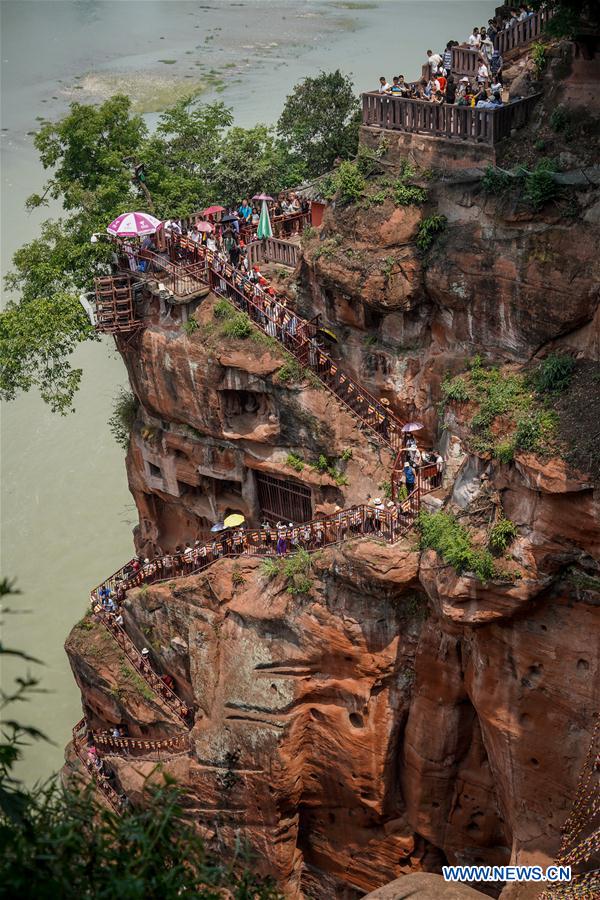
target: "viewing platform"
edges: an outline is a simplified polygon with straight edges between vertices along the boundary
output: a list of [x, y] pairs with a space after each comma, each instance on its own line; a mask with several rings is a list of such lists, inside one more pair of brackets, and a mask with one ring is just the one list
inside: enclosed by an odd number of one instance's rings
[[362, 94], [363, 104], [363, 126], [401, 132], [408, 134], [423, 134], [432, 137], [476, 144], [483, 144], [493, 147], [503, 140], [511, 136], [513, 132], [527, 124], [532, 110], [541, 94], [537, 94], [493, 109], [485, 109], [449, 104], [439, 104], [372, 92]]

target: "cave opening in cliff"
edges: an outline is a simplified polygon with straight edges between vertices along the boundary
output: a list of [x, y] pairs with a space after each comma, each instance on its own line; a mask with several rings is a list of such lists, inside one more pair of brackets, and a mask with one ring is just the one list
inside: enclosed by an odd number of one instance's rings
[[283, 520], [296, 523], [309, 521], [312, 517], [312, 496], [310, 488], [287, 479], [282, 479], [258, 471], [255, 476], [261, 517], [270, 521], [278, 521]]

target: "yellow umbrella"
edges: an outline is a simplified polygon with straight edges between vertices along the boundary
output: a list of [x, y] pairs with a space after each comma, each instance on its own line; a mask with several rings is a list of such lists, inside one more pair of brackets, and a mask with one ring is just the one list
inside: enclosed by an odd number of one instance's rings
[[240, 525], [245, 522], [245, 517], [240, 514], [233, 514], [224, 519], [223, 524], [227, 527], [235, 527]]

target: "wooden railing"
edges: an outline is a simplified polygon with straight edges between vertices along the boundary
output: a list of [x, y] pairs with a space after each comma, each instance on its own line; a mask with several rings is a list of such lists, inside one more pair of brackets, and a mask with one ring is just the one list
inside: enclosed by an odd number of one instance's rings
[[481, 54], [479, 50], [466, 47], [452, 47], [452, 74], [456, 79], [456, 76], [474, 78], [477, 74], [480, 64]]
[[[115, 616], [104, 609], [99, 609], [102, 589], [109, 589], [111, 596], [143, 585], [169, 582], [172, 578], [198, 574], [220, 559], [228, 557], [257, 557], [262, 558], [282, 556], [299, 548], [313, 553], [353, 538], [375, 535], [392, 544], [404, 536], [413, 526], [420, 507], [420, 494], [418, 486], [405, 501], [385, 507], [362, 504], [294, 526], [281, 529], [271, 525], [252, 530], [230, 530], [217, 535], [212, 542], [195, 548], [191, 554], [168, 555], [156, 558], [136, 571], [132, 571], [135, 560], [131, 561], [91, 591], [90, 600], [95, 612], [119, 642], [123, 628], [115, 624]], [[278, 538], [285, 533], [286, 547], [277, 549]]]
[[86, 738], [87, 724], [85, 718], [82, 718], [74, 727], [72, 731], [72, 741], [75, 752], [86, 770], [105, 799], [116, 813], [120, 813], [122, 809], [122, 802], [120, 797], [111, 784], [106, 774], [101, 766], [94, 765], [89, 756], [89, 749], [87, 745]]
[[[150, 661], [141, 654], [115, 615], [102, 606], [98, 599], [98, 595], [93, 592], [91, 596], [93, 613], [96, 618], [107, 630], [114, 639], [138, 673], [157, 696], [187, 727], [191, 716], [191, 712], [175, 693], [151, 667]], [[104, 584], [108, 586], [114, 575]]]
[[172, 737], [154, 740], [150, 739], [130, 737], [115, 737], [107, 732], [93, 732], [93, 739], [95, 747], [104, 754], [139, 757], [154, 754], [176, 755], [189, 752], [191, 744], [190, 733], [186, 731]]
[[166, 288], [177, 297], [182, 298], [193, 295], [206, 286], [205, 268], [204, 263], [193, 262], [186, 264], [180, 264], [171, 260], [166, 256], [149, 250], [140, 250], [136, 257], [139, 263], [148, 267], [143, 271], [137, 273], [143, 276], [150, 277], [159, 275]]
[[524, 46], [534, 40], [540, 38], [548, 22], [552, 17], [553, 13], [548, 10], [542, 10], [526, 18], [526, 19], [498, 32], [494, 40], [494, 44], [497, 50], [503, 55], [517, 48]]
[[295, 268], [297, 264], [301, 254], [300, 246], [296, 243], [276, 238], [270, 238], [263, 240], [252, 240], [246, 246], [247, 257], [249, 266], [253, 266], [265, 261], [277, 263]]
[[494, 145], [511, 135], [512, 131], [525, 125], [539, 94], [493, 109], [481, 109], [450, 104], [440, 104], [367, 92], [363, 97], [363, 124], [410, 133], [422, 133], [437, 137]]
[[[270, 217], [271, 224], [274, 237], [283, 239], [292, 234], [301, 233], [303, 229], [312, 223], [312, 214], [310, 210], [308, 211]], [[258, 228], [258, 224], [245, 224], [240, 226], [240, 234], [247, 243], [255, 237]]]

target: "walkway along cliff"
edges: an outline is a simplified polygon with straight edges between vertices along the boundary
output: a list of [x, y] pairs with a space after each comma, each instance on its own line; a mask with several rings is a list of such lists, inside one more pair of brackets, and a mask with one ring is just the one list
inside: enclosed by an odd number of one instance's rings
[[[231, 265], [179, 239], [140, 276], [122, 267], [98, 285], [98, 327], [113, 333], [126, 364], [137, 409], [126, 458], [130, 487], [137, 506], [136, 556], [91, 592], [91, 612], [73, 629], [66, 646], [83, 699], [84, 719], [76, 728], [67, 767], [92, 774], [110, 805], [142, 801], [144, 780], [162, 767], [183, 784], [187, 811], [211, 845], [225, 852], [244, 839], [290, 897], [357, 897], [405, 873], [439, 871], [444, 861], [485, 863], [571, 861], [580, 875], [580, 893], [547, 896], [595, 896], [589, 860], [598, 852], [597, 758], [599, 549], [598, 471], [585, 435], [597, 433], [599, 352], [599, 178], [573, 144], [559, 194], [535, 208], [523, 202], [518, 185], [497, 195], [483, 187], [490, 144], [448, 151], [449, 140], [408, 133], [395, 138], [366, 121], [360, 143], [378, 150], [361, 199], [349, 204], [336, 192], [319, 227], [306, 229], [292, 254], [265, 267], [273, 293], [248, 285]], [[539, 97], [520, 133], [519, 152], [529, 152], [559, 92], [572, 98], [586, 88], [580, 61], [560, 45], [556, 52], [561, 74], [558, 88], [551, 62], [546, 83], [530, 85]], [[446, 462], [441, 485], [434, 470], [423, 468], [409, 498], [401, 481], [403, 422], [423, 422], [421, 445], [439, 448]], [[550, 409], [539, 406], [526, 377], [552, 354], [574, 359], [571, 385]], [[448, 549], [414, 528], [420, 510], [421, 521], [442, 522], [481, 570], [447, 562]], [[247, 531], [215, 539], [209, 528], [233, 511], [247, 517]], [[277, 558], [275, 521], [285, 522], [290, 552]], [[408, 186], [422, 190], [419, 203], [396, 203]], [[493, 150], [504, 159], [518, 151], [509, 139]], [[522, 438], [535, 424], [556, 439]], [[272, 311], [284, 296], [293, 316], [284, 319]], [[530, 71], [526, 55], [514, 61], [521, 79]], [[430, 241], [423, 240], [434, 217], [441, 226]], [[333, 331], [338, 343], [318, 343], [322, 331]], [[198, 539], [190, 555], [176, 550]]]

